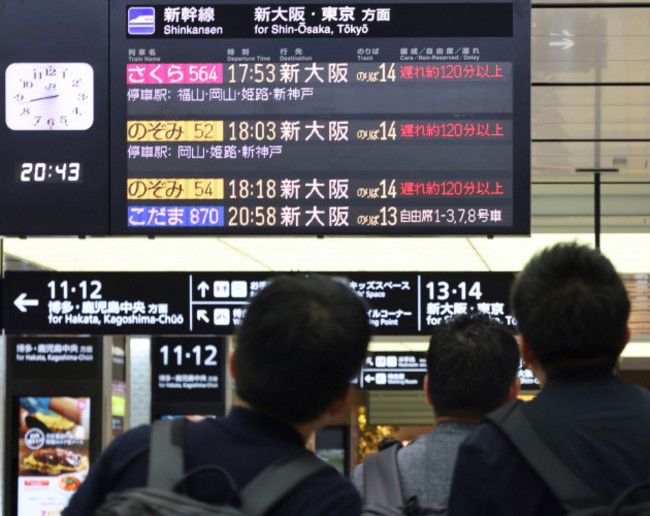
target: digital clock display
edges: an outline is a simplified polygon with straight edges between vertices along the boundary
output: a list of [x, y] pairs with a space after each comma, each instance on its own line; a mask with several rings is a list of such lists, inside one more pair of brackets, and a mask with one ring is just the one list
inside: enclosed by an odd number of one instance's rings
[[16, 182], [23, 183], [83, 183], [83, 168], [81, 162], [30, 162], [16, 163]]
[[530, 5], [520, 0], [501, 2], [466, 1], [458, 3], [429, 1], [324, 4], [314, 0], [288, 5], [275, 0], [262, 6], [238, 2], [195, 5], [191, 0], [155, 0], [146, 7], [132, 7], [124, 0], [118, 0], [111, 12], [111, 84], [112, 186], [111, 231], [116, 234], [521, 234], [529, 233], [530, 143]]
[[[106, 2], [80, 2], [76, 0], [59, 0], [55, 3], [44, 0], [15, 1], [8, 9], [2, 2], [0, 18], [0, 140], [0, 236], [85, 236], [109, 234], [110, 171], [109, 108], [111, 97], [109, 90], [109, 8]], [[4, 510], [8, 514], [16, 514], [15, 510]]]

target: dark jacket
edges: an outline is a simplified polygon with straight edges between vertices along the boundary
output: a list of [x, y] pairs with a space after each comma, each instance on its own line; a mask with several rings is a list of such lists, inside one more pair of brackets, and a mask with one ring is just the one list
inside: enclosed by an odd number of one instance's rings
[[[252, 411], [237, 407], [225, 418], [207, 419], [199, 423], [187, 423], [186, 428], [186, 469], [192, 469], [203, 465], [214, 464], [224, 467], [231, 475], [237, 485], [241, 488], [266, 466], [281, 455], [304, 445], [301, 437], [293, 428]], [[68, 516], [89, 515], [102, 503], [109, 492], [146, 485], [146, 475], [148, 458], [150, 425], [143, 425], [120, 436], [114, 440], [91, 468], [88, 476], [72, 499], [63, 514]], [[294, 491], [279, 503], [268, 515], [287, 516], [321, 515], [356, 516], [360, 513], [361, 500], [354, 486], [331, 467], [307, 479]], [[222, 477], [212, 474], [200, 474], [190, 482], [189, 494], [196, 499], [214, 503], [223, 502], [230, 494]]]
[[[628, 383], [609, 373], [579, 377], [562, 377], [551, 379], [536, 398], [528, 404], [527, 411], [536, 426], [560, 455], [575, 468], [592, 488], [612, 499], [627, 486], [647, 479], [650, 471], [650, 391]], [[477, 427], [460, 448], [452, 483], [449, 510], [450, 516], [472, 515], [553, 516], [566, 514], [559, 502], [498, 428], [485, 421]]]

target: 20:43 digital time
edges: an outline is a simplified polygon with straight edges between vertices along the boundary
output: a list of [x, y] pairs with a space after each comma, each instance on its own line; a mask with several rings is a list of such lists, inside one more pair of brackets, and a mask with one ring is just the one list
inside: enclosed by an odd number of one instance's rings
[[24, 183], [33, 182], [58, 183], [76, 183], [83, 182], [83, 168], [80, 162], [21, 162], [16, 164], [16, 181]]

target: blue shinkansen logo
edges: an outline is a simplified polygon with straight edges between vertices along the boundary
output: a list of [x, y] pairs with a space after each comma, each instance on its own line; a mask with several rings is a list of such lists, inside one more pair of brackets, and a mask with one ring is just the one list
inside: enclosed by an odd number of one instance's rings
[[132, 7], [128, 9], [128, 35], [151, 35], [155, 33], [155, 7]]

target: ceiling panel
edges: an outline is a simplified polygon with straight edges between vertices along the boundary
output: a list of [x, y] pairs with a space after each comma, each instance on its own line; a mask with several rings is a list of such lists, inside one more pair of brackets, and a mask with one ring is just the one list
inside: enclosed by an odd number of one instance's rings
[[554, 123], [537, 123], [533, 128], [533, 137], [537, 139], [566, 139], [570, 140], [577, 139], [629, 139], [648, 138], [650, 134], [649, 128], [647, 123], [634, 123], [630, 121], [622, 123], [609, 123], [605, 122], [597, 124], [593, 121], [589, 122], [579, 123], [574, 121], [563, 123], [559, 125]]
[[221, 239], [234, 249], [238, 249], [247, 256], [265, 257], [261, 259], [268, 268], [276, 270], [313, 270], [318, 271], [343, 270], [446, 270], [453, 264], [454, 270], [486, 270], [486, 266], [466, 238], [399, 237], [395, 238], [374, 238], [344, 237], [334, 238], [295, 237], [266, 239], [230, 238]]
[[[647, 5], [647, 0], [633, 0], [629, 1], [625, 0], [574, 0], [569, 3], [573, 6], [584, 4], [584, 7], [600, 6], [600, 4], [608, 6], [616, 6], [619, 4], [623, 4], [627, 5], [634, 4]], [[532, 3], [533, 8], [540, 7], [552, 7], [556, 5], [565, 5], [567, 4], [566, 0], [537, 0]]]
[[[573, 233], [569, 231], [572, 214], [563, 216], [566, 232], [536, 233], [529, 237], [471, 237], [391, 238], [329, 237], [321, 239], [314, 237], [279, 238], [269, 237], [205, 238], [92, 238], [80, 239], [52, 238], [4, 239], [4, 251], [15, 259], [33, 262], [54, 270], [69, 271], [145, 271], [149, 270], [208, 271], [212, 270], [341, 271], [351, 270], [418, 271], [504, 271], [519, 270], [534, 252], [557, 241], [577, 241], [593, 245], [594, 237], [588, 233]], [[643, 234], [602, 234], [602, 249], [623, 272], [635, 273], [648, 271], [650, 267], [650, 236], [650, 232]]]
[[532, 110], [534, 118], [533, 133], [533, 139], [545, 138], [556, 139], [558, 135], [553, 133], [543, 134], [547, 126], [556, 126], [587, 125], [591, 129], [584, 138], [594, 138], [598, 132], [595, 127], [596, 121], [600, 124], [601, 138], [614, 138], [608, 133], [610, 124], [615, 126], [620, 125], [632, 125], [636, 127], [628, 129], [627, 138], [648, 138], [648, 105], [636, 104], [631, 104], [627, 106], [619, 105], [604, 105], [601, 102], [600, 106], [591, 105], [587, 106], [565, 105], [533, 106]]
[[589, 177], [575, 172], [575, 168], [618, 168], [619, 172], [616, 176], [615, 181], [650, 181], [650, 142], [632, 142], [628, 141], [612, 142], [546, 142], [534, 141], [531, 147], [531, 166], [533, 183], [538, 181], [563, 180], [592, 182]]
[[650, 8], [646, 5], [637, 7], [630, 3], [618, 8], [613, 3], [607, 8], [587, 8], [543, 5], [532, 10], [531, 37], [532, 83], [545, 82], [648, 82], [650, 75], [648, 60], [650, 53], [650, 42], [646, 35], [650, 21]]
[[230, 270], [263, 270], [264, 266], [253, 258], [233, 249], [214, 238], [122, 238], [29, 238], [25, 239], [9, 238], [4, 239], [4, 251], [12, 257], [31, 262], [49, 269], [64, 271], [99, 271], [196, 270], [219, 270], [226, 266]]
[[585, 106], [593, 108], [596, 104], [596, 94], [600, 94], [600, 105], [604, 107], [613, 106], [625, 109], [632, 109], [639, 106], [646, 107], [650, 104], [650, 91], [648, 86], [637, 86], [624, 84], [620, 86], [600, 86], [570, 85], [566, 86], [560, 85], [549, 86], [535, 85], [531, 90], [532, 117], [535, 122], [537, 109], [544, 107]]

